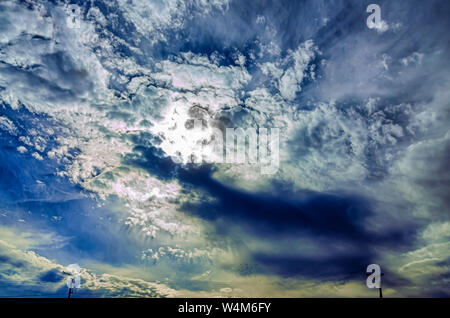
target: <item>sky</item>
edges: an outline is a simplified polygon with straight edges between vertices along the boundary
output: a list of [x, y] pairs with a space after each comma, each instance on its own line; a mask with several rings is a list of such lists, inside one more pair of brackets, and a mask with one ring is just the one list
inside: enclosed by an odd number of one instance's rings
[[[80, 265], [81, 285], [72, 297], [378, 297], [378, 291], [366, 287], [366, 269], [369, 264], [379, 264], [383, 273], [382, 282], [384, 297], [450, 297], [450, 73], [450, 2], [443, 0], [418, 1], [314, 0], [285, 1], [195, 0], [21, 1], [1, 0], [0, 5], [0, 297], [67, 297], [66, 270], [71, 263]], [[276, 143], [258, 143], [258, 151], [277, 156], [275, 168], [264, 174], [263, 161], [238, 163], [217, 160], [222, 153], [218, 136], [229, 127], [256, 132], [260, 141], [264, 130], [279, 133]], [[367, 6], [373, 3], [379, 5], [381, 21], [373, 28], [369, 28]]]

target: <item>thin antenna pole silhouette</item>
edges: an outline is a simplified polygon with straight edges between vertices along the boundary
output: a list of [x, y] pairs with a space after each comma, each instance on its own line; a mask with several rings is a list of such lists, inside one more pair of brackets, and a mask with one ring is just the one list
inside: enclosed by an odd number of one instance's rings
[[[383, 298], [382, 291], [382, 286], [381, 277], [380, 278], [380, 283], [379, 294], [379, 298]], [[380, 276], [385, 276], [384, 275], [384, 273], [381, 273]]]
[[71, 294], [73, 293], [73, 288], [74, 278], [71, 278], [70, 283], [70, 285], [68, 293], [68, 298], [71, 298]]

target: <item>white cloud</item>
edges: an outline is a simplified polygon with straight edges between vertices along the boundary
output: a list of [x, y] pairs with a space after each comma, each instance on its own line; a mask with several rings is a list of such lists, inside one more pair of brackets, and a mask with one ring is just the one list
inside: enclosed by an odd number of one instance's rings
[[[49, 239], [54, 244], [55, 240], [47, 235], [39, 235], [27, 233], [20, 233], [0, 227], [0, 257], [4, 260], [0, 264], [0, 280], [5, 284], [22, 285], [22, 294], [15, 295], [19, 297], [29, 289], [39, 289], [39, 295], [44, 296], [49, 293], [55, 295], [56, 291], [66, 287], [66, 277], [63, 273], [67, 267], [54, 262], [38, 254], [31, 249], [39, 245], [47, 244]], [[87, 292], [93, 293], [97, 297], [164, 297], [177, 295], [176, 291], [161, 283], [151, 282], [136, 278], [130, 278], [106, 273], [97, 275], [82, 267], [81, 274], [81, 288], [75, 292], [83, 294]], [[48, 282], [39, 278], [52, 270], [59, 275], [62, 279]], [[64, 292], [60, 297], [66, 297]]]
[[[300, 85], [307, 74], [308, 67], [317, 50], [312, 40], [309, 40], [304, 43], [298, 47], [296, 51], [290, 53], [287, 58], [288, 60], [293, 59], [293, 66], [287, 69], [279, 80], [279, 89], [282, 96], [287, 99], [290, 100], [294, 99], [297, 92], [301, 91], [301, 85]], [[308, 74], [314, 80], [314, 73], [313, 71]]]
[[[247, 165], [218, 165], [213, 177], [230, 186], [255, 191], [264, 190], [273, 181], [287, 181], [297, 189], [329, 192], [346, 190], [371, 197], [374, 201], [391, 206], [406, 204], [405, 218], [412, 216], [442, 218], [448, 206], [448, 168], [445, 164], [448, 153], [448, 76], [444, 75], [443, 53], [425, 51], [423, 47], [402, 56], [386, 55], [392, 43], [377, 43], [366, 37], [345, 37], [324, 46], [329, 52], [325, 60], [311, 39], [284, 53], [275, 26], [262, 16], [257, 16], [257, 25], [263, 26], [267, 41], [255, 41], [260, 53], [250, 52], [248, 61], [242, 52], [236, 51], [233, 56], [235, 66], [220, 65], [217, 51], [209, 56], [186, 52], [156, 60], [144, 39], [153, 44], [166, 41], [166, 30], [181, 31], [192, 12], [202, 15], [219, 8], [226, 10], [228, 1], [181, 1], [155, 2], [122, 0], [118, 2], [126, 20], [138, 29], [123, 37], [104, 28], [108, 24], [116, 28], [120, 17], [115, 13], [104, 16], [98, 8], [91, 7], [86, 19], [80, 19], [80, 28], [72, 29], [66, 24], [66, 9], [49, 3], [30, 10], [12, 2], [1, 2], [0, 18], [3, 22], [0, 43], [6, 44], [0, 50], [0, 97], [16, 111], [23, 107], [37, 116], [49, 116], [54, 132], [36, 122], [25, 136], [18, 136], [18, 151], [25, 156], [30, 152], [37, 161], [48, 157], [64, 168], [57, 173], [84, 188], [102, 202], [114, 196], [120, 200], [124, 224], [146, 236], [182, 242], [187, 237], [204, 242], [203, 223], [178, 211], [180, 204], [199, 195], [175, 181], [161, 181], [159, 177], [125, 162], [126, 156], [135, 155], [136, 137], [149, 136], [140, 146], [157, 146], [170, 156], [182, 155], [185, 163], [192, 153], [213, 157], [212, 127], [224, 125], [243, 127], [276, 127], [281, 129], [280, 149], [282, 162], [278, 174], [269, 177], [260, 175], [258, 167]], [[444, 242], [427, 242], [448, 229], [443, 226], [437, 229], [429, 227], [424, 235], [427, 246], [405, 255], [400, 267], [406, 270], [431, 265], [430, 272], [440, 273], [434, 263], [444, 260], [440, 254], [446, 246]], [[114, 276], [97, 276], [85, 273], [92, 289], [148, 296], [141, 289], [153, 290], [154, 285], [138, 280], [123, 280]], [[17, 251], [14, 257], [37, 263], [44, 269], [55, 265], [33, 253]], [[19, 130], [11, 119], [1, 115], [0, 130], [14, 137]], [[191, 130], [188, 121], [194, 118], [201, 119], [208, 125], [203, 129]], [[170, 250], [172, 254], [190, 258], [189, 248], [181, 244], [180, 250]], [[124, 46], [146, 62], [142, 62], [134, 56], [124, 57], [117, 48]], [[384, 21], [377, 31], [384, 32], [390, 28]], [[160, 258], [162, 253], [151, 250], [150, 258]], [[293, 103], [299, 93], [303, 94], [301, 104]], [[258, 71], [245, 67], [254, 62]], [[230, 294], [229, 289], [224, 289], [216, 295]], [[31, 275], [37, 276], [39, 269], [30, 269]], [[161, 144], [151, 140], [154, 136], [161, 139]], [[202, 147], [205, 140], [209, 142], [205, 151]], [[346, 285], [344, 294], [354, 287]], [[403, 97], [409, 88], [412, 96]], [[426, 79], [417, 85], [416, 79]], [[323, 59], [316, 66], [315, 59]]]

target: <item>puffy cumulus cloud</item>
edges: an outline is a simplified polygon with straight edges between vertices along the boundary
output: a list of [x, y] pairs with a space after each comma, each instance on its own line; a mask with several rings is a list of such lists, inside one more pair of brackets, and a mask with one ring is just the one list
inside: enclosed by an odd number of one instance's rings
[[[3, 107], [10, 117], [2, 116], [2, 129], [11, 136], [18, 135], [14, 122], [19, 122], [21, 127], [17, 150], [19, 154], [30, 152], [38, 162], [47, 159], [55, 164], [52, 173], [78, 184], [102, 202], [112, 197], [119, 198], [125, 214], [124, 224], [149, 237], [156, 237], [161, 230], [177, 240], [182, 240], [185, 232], [198, 232], [197, 224], [177, 211], [177, 205], [173, 201], [181, 188], [175, 181], [165, 182], [157, 179], [146, 171], [124, 163], [133, 155], [135, 147], [157, 144], [150, 128], [162, 116], [157, 107], [173, 107], [179, 97], [184, 97], [183, 92], [175, 96], [177, 90], [185, 91], [189, 89], [181, 84], [183, 77], [196, 70], [208, 77], [217, 73], [215, 82], [207, 87], [204, 95], [211, 98], [210, 104], [217, 104], [221, 107], [230, 103], [235, 92], [249, 78], [243, 71], [241, 80], [234, 79], [239, 72], [229, 67], [220, 68], [199, 56], [186, 55], [186, 61], [176, 70], [176, 64], [169, 61], [162, 62], [153, 78], [145, 75], [130, 78], [126, 87], [138, 97], [132, 99], [126, 96], [117, 97], [108, 85], [125, 79], [119, 73], [125, 71], [130, 74], [130, 67], [138, 71], [139, 67], [134, 60], [124, 60], [114, 54], [114, 44], [106, 43], [96, 36], [95, 29], [97, 21], [90, 20], [93, 16], [102, 25], [101, 14], [95, 8], [89, 11], [87, 20], [78, 15], [79, 28], [71, 28], [65, 15], [69, 8], [45, 4], [45, 19], [41, 18], [42, 6], [23, 6], [14, 2], [8, 2], [3, 13], [9, 13], [9, 19], [26, 16], [30, 24], [37, 23], [36, 32], [24, 25], [28, 32], [5, 32], [6, 40], [11, 45], [2, 49], [4, 69], [1, 74], [2, 88], [2, 98], [6, 103]], [[173, 72], [181, 77], [173, 80], [173, 86], [168, 89], [158, 88], [165, 85], [164, 76]], [[43, 35], [38, 23], [45, 23], [49, 30], [47, 34]], [[192, 102], [197, 102], [203, 98], [191, 92]], [[45, 189], [47, 199], [54, 200], [49, 189]], [[120, 42], [115, 36], [106, 32], [108, 36]], [[94, 50], [96, 45], [101, 46], [101, 51]], [[11, 28], [18, 26], [11, 24], [5, 24]], [[27, 113], [27, 118], [23, 119], [22, 113]], [[24, 128], [33, 123], [33, 128]], [[38, 180], [41, 187], [47, 186]], [[26, 50], [27, 46], [36, 48]], [[213, 95], [220, 95], [216, 100]]]
[[[290, 51], [286, 57], [273, 63], [265, 63], [260, 65], [262, 73], [257, 76], [256, 82], [270, 85], [251, 89], [253, 78], [241, 64], [234, 66], [220, 66], [215, 63], [214, 55], [207, 56], [195, 55], [191, 53], [181, 55], [175, 62], [165, 61], [157, 65], [163, 70], [153, 76], [171, 89], [170, 98], [164, 100], [165, 107], [161, 111], [159, 115], [165, 119], [159, 120], [150, 129], [154, 135], [158, 135], [163, 140], [159, 146], [169, 156], [184, 163], [193, 161], [197, 162], [212, 163], [223, 162], [221, 145], [217, 141], [215, 134], [220, 130], [222, 138], [226, 139], [225, 128], [245, 128], [265, 127], [282, 129], [282, 142], [292, 131], [295, 114], [295, 105], [290, 102], [295, 96], [296, 92], [301, 90], [301, 85], [305, 78], [314, 81], [314, 66], [312, 62], [316, 49], [312, 41], [307, 41], [298, 46], [295, 51]], [[261, 170], [259, 165], [250, 164], [247, 160], [243, 165], [237, 166], [221, 164], [216, 167], [219, 172], [215, 175], [230, 179], [235, 177], [241, 182], [249, 184], [249, 178], [252, 182], [259, 183], [255, 179], [260, 178], [265, 185], [270, 177], [258, 176], [251, 171]], [[276, 95], [269, 92], [272, 86], [280, 91]], [[287, 91], [294, 93], [293, 97], [283, 94]]]
[[232, 100], [226, 98], [231, 95], [232, 98], [235, 95], [239, 96], [236, 91], [242, 89], [244, 84], [249, 81], [250, 77], [246, 70], [241, 67], [235, 66], [220, 66], [213, 60], [207, 57], [190, 53], [183, 53], [175, 62], [169, 61], [163, 61], [158, 65], [162, 72], [152, 75], [157, 79], [161, 79], [165, 85], [169, 85], [177, 90], [199, 93], [205, 90], [212, 98], [215, 94], [219, 98], [225, 98], [224, 100], [206, 100], [207, 104], [211, 104], [212, 110], [216, 110], [227, 106]]
[[12, 135], [16, 135], [16, 128], [13, 122], [8, 118], [4, 116], [1, 116], [0, 119], [1, 129]]
[[[173, 263], [185, 268], [181, 270], [193, 270], [197, 272], [201, 271], [205, 272], [208, 268], [210, 270], [214, 267], [226, 264], [230, 264], [236, 260], [238, 256], [233, 254], [231, 250], [212, 246], [208, 248], [182, 248], [179, 246], [161, 246], [161, 247], [152, 249], [152, 248], [142, 251], [141, 258], [144, 264], [151, 265], [153, 266], [158, 264], [168, 264], [173, 267]], [[193, 267], [192, 269], [188, 269], [188, 267]]]
[[122, 277], [108, 274], [103, 274], [100, 276], [86, 272], [82, 272], [81, 279], [84, 281], [83, 288], [86, 288], [97, 297], [173, 297], [178, 295], [178, 292], [168, 287], [163, 284], [150, 282], [140, 279]]
[[[152, 41], [159, 41], [157, 40], [167, 41], [162, 31], [165, 29], [173, 29], [177, 30], [181, 29], [191, 13], [202, 15], [205, 15], [214, 10], [226, 10], [229, 0], [199, 1], [186, 1], [174, 0], [159, 2], [149, 3], [145, 1], [133, 1], [132, 5], [125, 0], [121, 0], [116, 2], [123, 10], [123, 14], [127, 21], [132, 23], [136, 30], [141, 34], [152, 38]], [[116, 23], [121, 23], [116, 18]]]
[[[445, 152], [446, 127], [444, 123], [448, 118], [443, 97], [447, 91], [448, 79], [438, 65], [444, 63], [446, 54], [440, 49], [438, 42], [433, 42], [433, 50], [423, 42], [420, 52], [412, 51], [407, 43], [401, 43], [393, 53], [377, 36], [369, 36], [368, 30], [352, 30], [348, 24], [353, 20], [354, 10], [343, 10], [340, 24], [328, 24], [320, 34], [337, 30], [343, 33], [336, 40], [322, 43], [318, 37], [317, 44], [322, 54], [317, 62], [316, 81], [302, 89], [302, 103], [284, 121], [277, 116], [269, 117], [275, 125], [284, 125], [285, 121], [289, 122], [288, 142], [281, 151], [285, 162], [280, 165], [283, 172], [278, 175], [293, 182], [302, 188], [330, 191], [343, 188], [355, 190], [355, 185], [372, 188], [375, 180], [385, 179], [384, 185], [395, 184], [390, 190], [398, 195], [397, 191], [401, 186], [394, 180], [402, 178], [404, 186], [417, 184], [416, 173], [422, 173], [423, 169], [411, 168], [415, 171], [398, 173], [398, 166], [410, 157], [409, 153], [421, 143], [418, 139], [427, 139], [437, 147], [431, 151], [418, 152], [424, 154]], [[272, 63], [265, 63], [262, 68], [264, 73], [280, 77], [283, 72]], [[442, 174], [436, 182], [445, 188], [446, 178]], [[408, 98], [400, 91], [410, 87], [413, 92]], [[389, 43], [401, 35], [397, 31], [390, 34]], [[265, 105], [260, 98], [254, 102], [251, 97], [246, 103]], [[419, 27], [402, 20], [403, 26], [414, 29]], [[288, 104], [280, 104], [280, 113], [290, 108]], [[418, 84], [422, 76], [426, 76], [428, 85]], [[429, 126], [432, 117], [438, 119], [434, 127]], [[437, 135], [443, 150], [438, 150], [438, 141], [432, 141]], [[375, 191], [369, 190], [371, 196], [381, 189], [375, 185]], [[419, 160], [426, 165], [434, 159]], [[430, 200], [415, 199], [415, 204]], [[434, 179], [435, 173], [423, 173]], [[278, 103], [271, 101], [271, 106], [275, 108]], [[405, 15], [396, 18], [406, 19]], [[355, 36], [343, 36], [350, 33]], [[412, 89], [418, 85], [420, 89]], [[244, 177], [248, 174], [241, 172]]]
[[[301, 91], [301, 84], [305, 77], [309, 75], [310, 79], [314, 79], [314, 65], [309, 65], [311, 61], [314, 56], [314, 45], [312, 40], [310, 40], [299, 46], [297, 50], [293, 52], [289, 52], [288, 59], [291, 59], [293, 62], [293, 66], [287, 69], [281, 77], [278, 82], [280, 92], [283, 97], [289, 100], [294, 99], [297, 92]], [[310, 69], [308, 70], [308, 66]]]
[[[214, 141], [212, 128], [225, 128], [220, 126], [221, 112], [225, 109], [232, 109], [239, 106], [241, 100], [242, 90], [251, 77], [245, 69], [235, 66], [218, 66], [207, 57], [184, 53], [177, 63], [169, 61], [163, 61], [160, 66], [162, 70], [153, 76], [163, 81], [164, 85], [171, 87], [171, 94], [166, 107], [161, 111], [160, 115], [163, 119], [157, 121], [151, 129], [152, 133], [159, 136], [162, 140], [160, 147], [166, 154], [175, 158], [179, 158], [181, 162], [189, 162], [192, 155], [199, 157], [205, 156], [202, 160], [214, 162], [219, 154], [214, 152], [216, 141]], [[209, 151], [205, 151], [205, 141], [208, 145]], [[199, 121], [199, 125], [195, 125], [195, 121]]]
[[[19, 5], [6, 2], [2, 13], [9, 22], [5, 24], [6, 31], [4, 35], [9, 37], [4, 40], [11, 44], [2, 48], [2, 86], [6, 86], [2, 93], [3, 98], [16, 108], [21, 103], [27, 105], [31, 110], [39, 112], [61, 111], [63, 107], [57, 110], [50, 106], [55, 102], [71, 106], [78, 103], [84, 98], [88, 98], [96, 95], [105, 89], [107, 74], [101, 66], [97, 59], [93, 58], [93, 53], [83, 49], [83, 43], [78, 41], [73, 31], [66, 24], [64, 13], [59, 7], [50, 8], [51, 18], [41, 19], [37, 10], [30, 10]], [[16, 32], [8, 32], [9, 28], [20, 29]], [[26, 22], [21, 20], [27, 16]]]
[[[129, 103], [116, 98], [107, 85], [117, 75], [108, 68], [128, 64], [138, 70], [136, 63], [132, 61], [115, 60], [119, 65], [102, 64], [102, 56], [98, 56], [92, 47], [96, 45], [103, 46], [101, 54], [114, 54], [111, 47], [96, 36], [95, 28], [96, 22], [77, 16], [79, 26], [71, 28], [65, 12], [70, 8], [58, 6], [40, 4], [27, 8], [13, 2], [7, 2], [3, 11], [15, 23], [6, 23], [4, 36], [11, 45], [2, 49], [3, 59], [1, 76], [2, 86], [8, 88], [2, 90], [2, 97], [12, 108], [23, 107], [33, 114], [48, 116], [59, 130], [55, 137], [51, 127], [37, 129], [41, 123], [18, 138], [23, 144], [36, 150], [31, 155], [41, 162], [46, 156], [64, 167], [57, 172], [59, 176], [67, 177], [103, 200], [111, 194], [123, 199], [132, 212], [127, 225], [143, 225], [151, 221], [152, 225], [144, 226], [145, 232], [153, 237], [160, 228], [173, 235], [187, 227], [186, 222], [174, 222], [174, 208], [163, 207], [166, 200], [172, 198], [177, 190], [177, 185], [165, 185], [143, 172], [122, 165], [124, 155], [131, 152], [134, 145], [129, 135], [149, 131], [148, 124], [153, 116], [145, 114], [146, 110], [141, 107], [140, 112], [130, 117]], [[152, 87], [145, 88], [135, 102], [137, 106], [145, 104]], [[2, 116], [2, 126], [12, 135], [16, 134], [11, 119]], [[154, 103], [168, 94], [155, 89], [156, 96], [150, 96]], [[144, 87], [137, 79], [129, 83], [130, 90]], [[139, 173], [141, 180], [145, 180], [145, 186], [138, 181], [130, 182]], [[150, 183], [155, 192], [149, 196], [145, 193]], [[94, 8], [88, 16], [96, 18], [100, 13]], [[19, 24], [25, 16], [28, 23]], [[19, 27], [28, 32], [16, 31]], [[40, 14], [45, 10], [45, 20]], [[46, 143], [54, 137], [50, 146]], [[169, 212], [166, 217], [162, 210]], [[131, 184], [138, 185], [133, 190]], [[147, 109], [153, 109], [150, 103]], [[145, 212], [154, 212], [150, 216]], [[12, 58], [20, 55], [20, 59]]]
[[[1, 277], [2, 285], [9, 287], [1, 292], [12, 293], [3, 296], [21, 296], [18, 290], [14, 290], [14, 286], [20, 286], [22, 291], [22, 295], [28, 296], [26, 291], [32, 289], [45, 290], [44, 294], [54, 292], [60, 288], [64, 277], [57, 265], [45, 258], [38, 255], [32, 251], [22, 252], [12, 248], [10, 245], [0, 241], [1, 259]], [[46, 279], [46, 276], [49, 272], [54, 273], [55, 279]], [[59, 285], [52, 282], [58, 278]], [[43, 277], [41, 285], [40, 277]]]
[[[27, 28], [31, 36], [35, 35], [37, 49], [29, 50], [21, 56], [21, 60], [8, 60], [27, 45], [32, 45], [21, 32], [10, 32], [8, 41], [15, 44], [2, 51], [6, 57], [1, 78], [8, 89], [1, 92], [3, 97], [10, 105], [21, 105], [33, 113], [49, 115], [62, 128], [51, 148], [45, 146], [50, 134], [45, 131], [39, 131], [35, 142], [28, 136], [21, 136], [22, 143], [39, 151], [31, 153], [36, 160], [44, 160], [44, 154], [64, 166], [57, 174], [67, 177], [103, 199], [108, 195], [125, 196], [121, 186], [111, 186], [121, 182], [123, 175], [134, 169], [122, 165], [125, 155], [132, 153], [135, 146], [134, 136], [152, 134], [163, 141], [158, 145], [169, 155], [182, 155], [187, 157], [196, 152], [199, 142], [211, 137], [210, 131], [202, 132], [197, 140], [189, 137], [188, 120], [194, 118], [206, 119], [210, 127], [229, 114], [231, 125], [241, 124], [244, 117], [247, 126], [252, 115], [241, 115], [242, 91], [251, 78], [247, 71], [241, 66], [219, 66], [212, 55], [207, 57], [190, 53], [183, 54], [173, 61], [165, 60], [154, 64], [154, 73], [142, 68], [134, 58], [122, 58], [115, 50], [116, 42], [123, 41], [119, 34], [102, 30], [102, 35], [109, 38], [110, 42], [101, 39], [96, 26], [103, 23], [98, 8], [90, 8], [86, 16], [77, 16], [77, 26], [73, 28], [64, 15], [69, 8], [49, 5], [26, 8], [11, 2], [8, 7], [19, 16], [26, 13], [33, 24], [46, 23], [49, 29], [46, 35], [34, 34], [33, 29]], [[285, 73], [294, 74], [278, 79], [286, 85], [300, 85], [302, 79], [301, 72], [308, 66], [312, 52], [312, 42], [307, 42], [278, 64], [292, 64]], [[139, 211], [155, 208], [150, 204], [146, 207], [132, 206], [128, 225], [141, 224], [149, 217]], [[153, 236], [161, 227], [173, 234], [175, 230], [169, 221], [163, 222], [159, 212], [155, 212], [155, 217], [149, 218], [162, 224], [145, 227], [148, 234]], [[118, 98], [116, 93], [107, 88], [113, 86], [126, 84], [132, 98], [123, 95]], [[13, 89], [15, 83], [27, 83], [30, 88], [35, 80], [40, 92], [18, 87]], [[250, 93], [253, 105], [261, 105], [266, 96], [259, 100], [259, 94]], [[132, 6], [128, 6], [123, 14], [128, 18], [137, 16], [130, 13]], [[139, 76], [127, 76], [131, 71], [144, 73]], [[147, 140], [144, 147], [158, 142]], [[31, 65], [40, 65], [35, 69], [30, 69]], [[43, 10], [45, 11], [45, 19], [41, 18]], [[169, 14], [160, 21], [171, 18]], [[270, 117], [271, 113], [259, 117]], [[55, 90], [62, 93], [55, 96]], [[134, 188], [134, 194], [141, 190]], [[255, 123], [259, 118], [250, 121]]]
[[[33, 296], [41, 296], [66, 297], [67, 290], [66, 283], [67, 276], [64, 272], [70, 272], [66, 267], [38, 254], [33, 250], [44, 244], [54, 241], [50, 236], [37, 233], [19, 233], [11, 229], [0, 227], [0, 280], [5, 288], [2, 288], [2, 296], [14, 297]], [[106, 297], [160, 297], [175, 296], [177, 292], [163, 284], [154, 282], [149, 282], [141, 279], [124, 277], [112, 274], [105, 274], [98, 275], [82, 267], [80, 274], [81, 278], [81, 288], [75, 292], [83, 296]]]
[[98, 175], [93, 178], [90, 178], [83, 184], [85, 189], [89, 190], [102, 200], [112, 196], [118, 198], [127, 212], [125, 223], [129, 227], [138, 231], [146, 236], [154, 238], [159, 235], [161, 231], [169, 235], [181, 237], [198, 232], [197, 225], [189, 219], [177, 213], [177, 207], [174, 201], [179, 194], [180, 186], [175, 182], [164, 182], [150, 175], [142, 170], [129, 168], [121, 166], [110, 170], [103, 171]]
[[[46, 234], [33, 231], [19, 232], [17, 229], [0, 226], [0, 279], [5, 287], [2, 291], [2, 296], [31, 296], [34, 292], [39, 291], [40, 296], [50, 295], [57, 292], [65, 282], [65, 278], [61, 266], [33, 251], [44, 246], [52, 245], [59, 248], [65, 244], [68, 240], [51, 234]], [[63, 244], [58, 244], [59, 240]]]
[[[301, 285], [305, 295], [319, 293], [326, 295], [369, 295], [344, 273], [375, 260], [385, 260], [387, 274], [393, 274], [391, 295], [419, 294], [411, 289], [404, 291], [397, 286], [408, 279], [421, 286], [428, 282], [418, 274], [428, 272], [433, 278], [446, 276], [446, 227], [436, 228], [436, 224], [448, 221], [448, 97], [448, 50], [439, 33], [449, 28], [437, 1], [416, 4], [419, 9], [407, 10], [397, 2], [382, 1], [384, 28], [377, 32], [366, 28], [362, 14], [366, 10], [360, 2], [268, 2], [263, 6], [235, 1], [170, 1], [113, 1], [97, 5], [91, 2], [74, 7], [63, 1], [58, 3], [5, 1], [1, 3], [0, 68], [1, 130], [3, 173], [13, 184], [27, 183], [6, 191], [10, 184], [0, 185], [5, 202], [68, 200], [81, 195], [74, 190], [60, 193], [50, 187], [50, 176], [67, 180], [106, 207], [114, 203], [125, 227], [141, 235], [142, 241], [131, 249], [139, 261], [155, 262], [164, 277], [163, 266], [172, 264], [188, 276], [187, 283], [172, 275], [174, 288], [187, 290], [193, 274], [217, 270], [222, 273], [201, 286], [213, 295], [248, 293], [261, 296], [281, 293], [280, 280], [269, 278], [257, 293], [250, 293], [250, 283], [271, 275], [288, 276], [295, 282], [284, 295], [304, 295], [296, 291]], [[261, 175], [257, 164], [218, 164], [215, 133], [228, 127], [280, 129], [280, 167], [274, 175]], [[150, 296], [174, 292], [159, 292], [156, 285], [137, 279], [122, 279], [114, 275], [98, 276], [84, 272], [91, 290], [107, 290], [112, 295]], [[31, 272], [53, 281], [56, 273]], [[229, 285], [223, 283], [228, 275], [235, 275]], [[245, 259], [251, 266], [234, 266]], [[210, 163], [191, 165], [200, 158]], [[447, 290], [436, 284], [439, 293]], [[25, 253], [22, 258], [38, 257]]]

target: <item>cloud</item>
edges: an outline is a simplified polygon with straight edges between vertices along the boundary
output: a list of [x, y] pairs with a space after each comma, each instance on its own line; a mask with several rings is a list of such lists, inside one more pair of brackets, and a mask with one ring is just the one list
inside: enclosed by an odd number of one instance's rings
[[[372, 32], [365, 24], [365, 6], [360, 1], [301, 1], [267, 1], [261, 4], [232, 1], [168, 1], [119, 1], [83, 4], [75, 17], [76, 27], [68, 19], [69, 5], [35, 1], [28, 5], [14, 1], [2, 2], [0, 13], [0, 128], [1, 224], [54, 230], [58, 235], [47, 240], [64, 245], [53, 254], [46, 249], [31, 251], [20, 238], [10, 254], [5, 251], [14, 239], [10, 234], [4, 239], [3, 271], [10, 286], [24, 282], [29, 276], [47, 283], [50, 291], [57, 291], [58, 264], [38, 254], [67, 260], [69, 255], [116, 265], [142, 262], [141, 256], [155, 266], [155, 279], [165, 279], [166, 272], [176, 271], [164, 286], [141, 279], [83, 272], [92, 295], [121, 295], [144, 296], [175, 295], [175, 288], [187, 294], [238, 295], [259, 278], [265, 281], [259, 295], [281, 293], [280, 283], [288, 276], [294, 281], [286, 295], [298, 295], [295, 289], [304, 284], [307, 295], [316, 289], [327, 295], [364, 293], [356, 284], [359, 272], [369, 262], [381, 262], [393, 287], [391, 295], [420, 295], [410, 284], [427, 287], [423, 294], [444, 293], [449, 289], [435, 281], [447, 278], [445, 225], [449, 206], [448, 145], [448, 43], [441, 41], [450, 23], [444, 14], [449, 5], [439, 1], [413, 2], [407, 6], [394, 1], [380, 1], [385, 32]], [[213, 128], [280, 127], [280, 170], [274, 175], [260, 176], [256, 165], [188, 164], [191, 155], [214, 157]], [[213, 278], [192, 279], [216, 271], [220, 273]], [[191, 129], [194, 118], [202, 121], [201, 129]], [[222, 283], [224, 278], [233, 276], [233, 286]]]
[[[67, 276], [63, 273], [66, 269], [66, 267], [39, 255], [29, 248], [45, 242], [41, 239], [37, 243], [35, 238], [31, 240], [26, 235], [15, 232], [14, 234], [18, 241], [23, 243], [18, 246], [12, 245], [9, 241], [8, 236], [12, 231], [9, 229], [4, 229], [0, 231], [0, 270], [1, 268], [0, 280], [2, 283], [2, 296], [14, 297], [20, 297], [29, 296], [35, 293], [41, 297], [66, 297], [67, 290], [66, 283]], [[75, 297], [79, 296], [110, 297], [164, 297], [176, 294], [176, 292], [165, 285], [146, 281], [141, 279], [129, 278], [106, 273], [99, 276], [83, 268], [81, 272], [81, 277], [82, 287], [75, 292]]]

